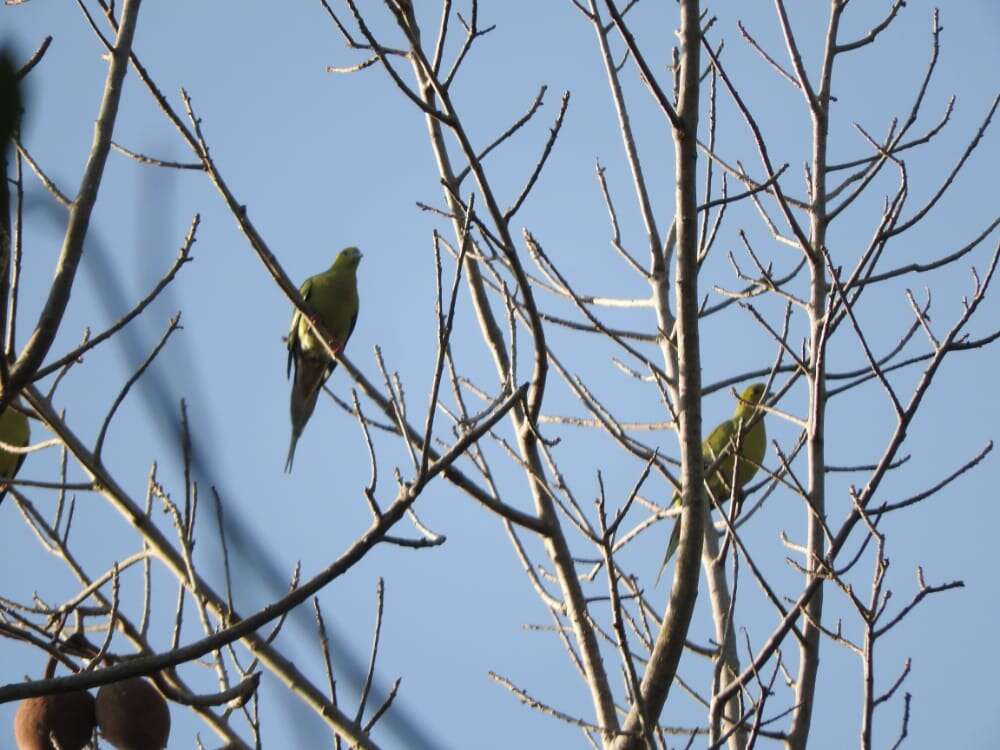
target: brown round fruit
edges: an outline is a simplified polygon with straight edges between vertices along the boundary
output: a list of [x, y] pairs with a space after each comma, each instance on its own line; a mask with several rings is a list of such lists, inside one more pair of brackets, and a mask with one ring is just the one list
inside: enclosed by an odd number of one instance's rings
[[53, 735], [61, 750], [80, 750], [91, 740], [95, 724], [95, 701], [88, 691], [81, 691], [26, 699], [20, 703], [14, 719], [15, 738], [19, 750], [54, 750], [55, 746], [50, 739]]
[[100, 687], [96, 701], [96, 714], [98, 726], [105, 739], [119, 750], [161, 750], [166, 747], [170, 728], [170, 715], [166, 702], [149, 681], [141, 678], [132, 678]]

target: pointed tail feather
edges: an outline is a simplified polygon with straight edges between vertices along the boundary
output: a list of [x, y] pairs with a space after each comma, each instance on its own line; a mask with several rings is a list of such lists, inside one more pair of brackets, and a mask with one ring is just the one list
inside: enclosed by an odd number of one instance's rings
[[657, 575], [656, 584], [658, 584], [669, 561], [677, 549], [679, 545], [681, 522], [681, 517], [678, 516], [675, 523], [670, 537], [662, 564]]
[[290, 413], [292, 429], [292, 436], [285, 468], [286, 473], [291, 471], [297, 442], [314, 410], [320, 389], [332, 370], [327, 362], [303, 357], [296, 364], [293, 384], [290, 401]]
[[295, 450], [298, 439], [299, 436], [293, 432], [290, 442], [289, 450], [287, 455], [285, 467], [284, 469], [285, 473], [291, 473], [294, 457]]

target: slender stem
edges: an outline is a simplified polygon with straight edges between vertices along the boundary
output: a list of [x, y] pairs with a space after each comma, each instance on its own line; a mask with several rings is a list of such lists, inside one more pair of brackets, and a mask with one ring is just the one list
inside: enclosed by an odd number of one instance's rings
[[95, 125], [93, 142], [77, 196], [69, 208], [69, 218], [53, 282], [38, 321], [24, 349], [11, 369], [9, 386], [0, 397], [0, 410], [6, 407], [15, 392], [23, 386], [41, 364], [54, 340], [68, 303], [82, 253], [91, 215], [96, 202], [110, 146], [132, 45], [141, 0], [124, 0], [115, 44], [110, 53], [111, 59], [99, 112]]
[[[397, 15], [397, 21], [407, 35], [411, 45], [410, 59], [422, 99], [421, 108], [425, 113], [430, 141], [437, 162], [457, 241], [469, 242], [463, 228], [466, 222], [466, 208], [458, 198], [456, 176], [445, 143], [442, 123], [446, 124], [458, 141], [499, 237], [502, 250], [518, 284], [535, 348], [535, 360], [526, 408], [519, 404], [510, 412], [539, 520], [548, 529], [543, 540], [563, 593], [565, 611], [575, 633], [599, 723], [604, 729], [605, 741], [609, 743], [619, 728], [613, 696], [570, 549], [562, 530], [554, 504], [544, 484], [544, 469], [538, 447], [538, 438], [535, 426], [543, 398], [547, 367], [546, 348], [543, 330], [531, 290], [516, 254], [505, 216], [500, 210], [483, 167], [465, 132], [446, 89], [437, 78], [421, 47], [419, 28], [412, 8], [408, 6]], [[466, 282], [484, 339], [488, 343], [500, 380], [506, 380], [510, 373], [510, 355], [505, 344], [502, 331], [492, 311], [479, 266], [469, 253], [464, 261]], [[445, 117], [434, 115], [439, 101]]]
[[[681, 438], [682, 513], [681, 518], [681, 536], [674, 577], [665, 614], [643, 677], [641, 703], [650, 717], [658, 717], [662, 712], [678, 667], [697, 597], [705, 520], [703, 493], [699, 491], [703, 480], [700, 395], [701, 379], [698, 309], [697, 145], [701, 32], [698, 0], [682, 0], [680, 7], [681, 71], [677, 113], [679, 123], [673, 130], [675, 153], [676, 246], [677, 352], [679, 363], [679, 434]], [[624, 733], [614, 743], [615, 750], [638, 750], [642, 740], [638, 734], [642, 722], [634, 705], [623, 724]]]
[[[811, 171], [810, 246], [812, 250], [808, 257], [811, 278], [809, 308], [810, 330], [810, 371], [809, 376], [810, 406], [807, 435], [808, 484], [806, 586], [810, 588], [819, 577], [820, 562], [825, 557], [825, 474], [826, 345], [830, 322], [827, 308], [828, 286], [824, 257], [828, 222], [827, 211], [827, 163], [830, 91], [838, 28], [843, 5], [839, 0], [831, 0], [831, 9], [818, 90], [814, 95], [798, 66], [813, 124], [813, 149]], [[804, 750], [807, 744], [811, 722], [819, 664], [823, 602], [823, 587], [820, 579], [814, 594], [806, 605], [802, 639], [799, 643], [799, 672], [795, 687], [795, 707], [786, 745], [795, 750]], [[786, 39], [793, 59], [798, 55], [790, 27], [786, 26]]]

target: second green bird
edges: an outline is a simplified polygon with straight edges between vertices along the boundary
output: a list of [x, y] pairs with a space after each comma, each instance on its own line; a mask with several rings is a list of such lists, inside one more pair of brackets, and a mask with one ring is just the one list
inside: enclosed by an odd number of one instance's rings
[[[307, 321], [297, 309], [293, 315], [287, 340], [288, 352], [288, 374], [294, 373], [290, 404], [292, 432], [285, 470], [291, 472], [297, 442], [314, 409], [320, 389], [338, 363], [329, 356]], [[300, 294], [335, 341], [338, 354], [343, 350], [353, 331], [358, 317], [359, 305], [356, 272], [363, 254], [355, 247], [348, 247], [341, 251], [330, 268], [323, 273], [308, 278], [300, 288]]]
[[[717, 425], [702, 444], [702, 456], [705, 469], [709, 468], [719, 456], [728, 450], [727, 454], [713, 474], [705, 479], [712, 497], [720, 504], [731, 496], [730, 484], [733, 476], [735, 446], [729, 446], [740, 435], [739, 453], [740, 459], [736, 474], [737, 489], [741, 490], [755, 475], [764, 457], [766, 445], [766, 434], [763, 415], [751, 426], [742, 428], [742, 435], [740, 425], [748, 423], [765, 397], [766, 385], [760, 382], [746, 388], [741, 394], [732, 418]], [[681, 522], [677, 517], [658, 576], [657, 581], [679, 545]], [[682, 497], [676, 491], [671, 502], [673, 506], [680, 507]]]
[[[17, 447], [25, 447], [29, 444], [30, 434], [28, 420], [24, 414], [19, 410], [20, 402], [15, 396], [15, 402], [6, 408], [0, 415], [0, 442]], [[24, 453], [15, 454], [0, 448], [0, 479], [14, 479], [26, 457]], [[0, 503], [7, 494], [7, 486], [0, 482]]]

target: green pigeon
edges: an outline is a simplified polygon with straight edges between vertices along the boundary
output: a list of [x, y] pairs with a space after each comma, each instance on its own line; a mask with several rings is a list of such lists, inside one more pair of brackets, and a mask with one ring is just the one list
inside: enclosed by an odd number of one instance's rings
[[[12, 406], [8, 406], [0, 416], [0, 442], [19, 447], [24, 447], [28, 445], [30, 436], [28, 421], [25, 415]], [[12, 453], [0, 448], [0, 480], [7, 479], [13, 479], [16, 475], [26, 456], [24, 453]], [[0, 481], [0, 503], [7, 494], [7, 484]]]
[[[720, 504], [732, 495], [729, 483], [733, 477], [734, 455], [738, 446], [740, 459], [736, 475], [737, 490], [742, 489], [755, 475], [764, 458], [766, 447], [766, 431], [762, 414], [749, 429], [744, 428], [741, 436], [739, 424], [748, 422], [754, 416], [757, 406], [765, 396], [766, 384], [756, 383], [746, 388], [741, 394], [732, 418], [724, 421], [715, 427], [702, 444], [703, 467], [707, 470], [728, 447], [727, 454], [710, 477], [704, 477], [712, 496]], [[679, 545], [681, 521], [679, 516], [675, 523], [657, 579], [661, 576], [667, 564]], [[681, 504], [681, 493], [675, 492], [671, 504], [678, 508]], [[741, 445], [730, 448], [731, 443], [740, 435]]]
[[[306, 280], [299, 290], [305, 302], [333, 338], [338, 353], [343, 350], [353, 331], [358, 317], [359, 303], [356, 272], [363, 254], [355, 247], [347, 247], [339, 253], [329, 269]], [[336, 360], [331, 359], [303, 316], [297, 309], [293, 315], [287, 340], [288, 354], [288, 374], [294, 373], [290, 404], [292, 431], [285, 472], [291, 471], [297, 442], [314, 409], [320, 389], [337, 365]]]

